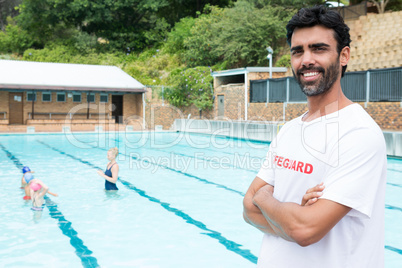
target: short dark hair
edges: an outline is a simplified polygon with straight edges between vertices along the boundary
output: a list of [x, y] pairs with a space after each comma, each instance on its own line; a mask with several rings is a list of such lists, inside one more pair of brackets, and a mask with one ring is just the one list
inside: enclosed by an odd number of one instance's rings
[[[349, 27], [345, 23], [341, 15], [336, 11], [328, 9], [324, 5], [320, 5], [309, 8], [303, 8], [298, 11], [292, 18], [288, 23], [286, 27], [287, 31], [287, 42], [291, 47], [291, 39], [295, 29], [300, 28], [312, 27], [318, 25], [322, 25], [327, 28], [334, 30], [335, 33], [334, 36], [337, 42], [337, 51], [339, 56], [344, 47], [350, 47], [350, 43], [351, 41], [349, 31]], [[347, 66], [342, 66], [342, 73], [341, 77], [343, 77], [346, 70]]]

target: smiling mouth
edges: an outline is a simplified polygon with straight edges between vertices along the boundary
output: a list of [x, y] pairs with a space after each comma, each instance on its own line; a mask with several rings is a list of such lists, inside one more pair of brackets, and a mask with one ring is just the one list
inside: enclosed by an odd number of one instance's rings
[[319, 72], [310, 72], [306, 73], [303, 73], [304, 78], [305, 77], [308, 77], [315, 76], [319, 74]]

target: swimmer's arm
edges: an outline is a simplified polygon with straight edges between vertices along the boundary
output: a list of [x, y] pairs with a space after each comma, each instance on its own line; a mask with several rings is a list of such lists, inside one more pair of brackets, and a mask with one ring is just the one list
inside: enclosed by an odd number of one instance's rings
[[274, 229], [265, 218], [261, 211], [253, 202], [253, 198], [256, 192], [261, 188], [265, 186], [269, 188], [273, 193], [273, 186], [268, 184], [264, 181], [258, 177], [256, 177], [251, 184], [244, 197], [243, 202], [243, 217], [246, 222], [263, 232], [275, 235], [277, 235], [277, 230]]
[[24, 188], [26, 184], [26, 182], [24, 177], [25, 173], [22, 177], [21, 182], [21, 188]]
[[48, 194], [49, 187], [40, 180], [39, 179], [35, 179], [35, 181], [33, 182], [40, 184], [42, 186], [42, 190], [39, 194], [38, 197], [42, 198], [47, 192]]
[[51, 193], [48, 189], [47, 194], [49, 194], [55, 197], [58, 197], [58, 194], [52, 192]]
[[98, 175], [102, 177], [108, 181], [113, 182], [111, 183], [116, 183], [118, 178], [118, 174], [119, 168], [118, 164], [117, 164], [113, 166], [111, 170], [112, 174], [112, 177], [110, 177], [104, 174], [105, 173], [101, 170], [98, 170]]
[[118, 178], [119, 167], [118, 164], [116, 164], [112, 167], [111, 172], [112, 170], [112, 176], [110, 180], [109, 181], [113, 183], [116, 183]]
[[280, 202], [274, 198], [269, 187], [265, 186], [260, 188], [253, 198], [253, 202], [261, 211], [265, 218], [271, 225], [276, 227], [280, 231], [279, 235], [286, 240], [293, 241], [304, 247], [320, 241], [351, 209], [351, 208], [329, 200], [323, 199], [318, 199], [313, 205], [307, 206], [303, 206], [295, 203], [285, 202]]

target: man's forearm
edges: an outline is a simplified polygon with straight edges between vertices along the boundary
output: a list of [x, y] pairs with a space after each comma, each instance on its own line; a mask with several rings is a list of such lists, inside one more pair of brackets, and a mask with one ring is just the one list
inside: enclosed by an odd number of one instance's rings
[[323, 238], [351, 209], [351, 208], [330, 200], [322, 199], [318, 200], [314, 205], [308, 206], [302, 206], [298, 204], [290, 202], [281, 202], [275, 199], [269, 188], [262, 187], [253, 197], [253, 202], [260, 210], [267, 221], [280, 230], [281, 237], [289, 241], [293, 241], [302, 246], [307, 246], [317, 242]]
[[296, 242], [294, 235], [294, 230], [297, 229], [302, 228], [301, 219], [296, 215], [300, 214], [295, 210], [302, 207], [295, 203], [283, 203], [274, 198], [272, 192], [268, 189], [261, 188], [260, 191], [255, 194], [253, 198], [253, 204], [258, 207], [266, 221], [271, 225], [273, 229], [277, 230], [277, 234], [284, 239], [290, 241]]
[[275, 230], [271, 225], [266, 219], [262, 213], [259, 208], [252, 203], [252, 197], [247, 197], [247, 195], [244, 199], [244, 208], [243, 217], [245, 221], [256, 228], [265, 233], [268, 233], [274, 235], [278, 235]]

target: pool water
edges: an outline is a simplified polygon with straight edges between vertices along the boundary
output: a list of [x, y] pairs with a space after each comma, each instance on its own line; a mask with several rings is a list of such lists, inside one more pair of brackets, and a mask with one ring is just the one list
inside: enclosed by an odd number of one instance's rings
[[[0, 267], [255, 267], [262, 237], [262, 233], [243, 222], [242, 215], [242, 198], [258, 170], [268, 149], [269, 144], [203, 135], [165, 132], [123, 133], [67, 134], [0, 135], [0, 152], [1, 188], [0, 197], [3, 202], [0, 213]], [[402, 197], [402, 160], [389, 159], [386, 201], [386, 267], [402, 267]], [[44, 181], [59, 197], [47, 196], [45, 209], [41, 212], [30, 211], [31, 203], [22, 199], [24, 192], [19, 188], [22, 176], [21, 169], [26, 165], [35, 171], [34, 176]], [[104, 179], [97, 175], [96, 169], [105, 169], [107, 162], [106, 153], [109, 147], [118, 147], [120, 152], [118, 159], [119, 167], [118, 192], [104, 192]]]

